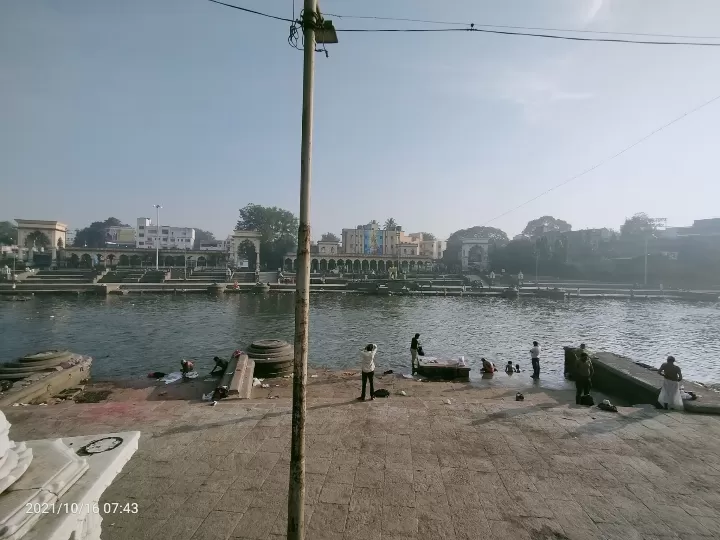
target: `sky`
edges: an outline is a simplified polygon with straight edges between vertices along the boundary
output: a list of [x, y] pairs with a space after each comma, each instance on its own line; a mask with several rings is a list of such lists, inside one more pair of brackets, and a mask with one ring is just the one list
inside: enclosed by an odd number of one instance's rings
[[[505, 213], [613, 155], [667, 123], [720, 94], [720, 47], [678, 47], [579, 42], [459, 32], [455, 33], [339, 33], [340, 42], [316, 57], [311, 218], [314, 237], [392, 216], [406, 231], [426, 231], [442, 238], [461, 228], [487, 224], [517, 235], [529, 220], [548, 214], [570, 222], [574, 229], [619, 225], [636, 211], [668, 219], [668, 225], [690, 225], [694, 219], [720, 217], [720, 100], [670, 126], [618, 158], [512, 212]], [[137, 217], [154, 215], [153, 204], [162, 204], [162, 224], [199, 227], [224, 237], [234, 228], [240, 208], [252, 202], [299, 212], [302, 53], [287, 45], [288, 23], [262, 18], [202, 0], [3, 0], [0, 4], [0, 219], [56, 219], [78, 229], [113, 215], [132, 225]], [[366, 0], [322, 0], [325, 13], [607, 31], [719, 35], [720, 3], [715, 0]], [[242, 6], [292, 18], [292, 0], [226, 0]], [[423, 25], [330, 17], [338, 28], [402, 28]]]

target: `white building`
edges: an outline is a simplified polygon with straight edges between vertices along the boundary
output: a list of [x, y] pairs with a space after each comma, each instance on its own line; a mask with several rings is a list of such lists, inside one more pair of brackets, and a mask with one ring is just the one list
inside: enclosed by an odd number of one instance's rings
[[228, 235], [228, 238], [224, 240], [215, 240], [207, 242], [201, 242], [199, 245], [199, 251], [211, 251], [218, 252], [229, 253], [232, 243], [232, 237]]
[[147, 218], [137, 218], [137, 224], [136, 247], [141, 248], [154, 249], [158, 247], [161, 249], [193, 249], [195, 238], [195, 228], [162, 226], [158, 227], [152, 223], [151, 219]]
[[75, 238], [77, 234], [79, 231], [79, 229], [68, 229], [66, 232], [66, 246], [71, 248], [74, 244]]

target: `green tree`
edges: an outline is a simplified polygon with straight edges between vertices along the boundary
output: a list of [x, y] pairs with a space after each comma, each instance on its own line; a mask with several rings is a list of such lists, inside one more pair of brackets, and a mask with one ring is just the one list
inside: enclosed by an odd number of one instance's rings
[[101, 248], [106, 246], [106, 232], [109, 227], [128, 227], [128, 225], [123, 223], [118, 219], [114, 217], [110, 217], [104, 221], [93, 222], [89, 226], [78, 231], [73, 244], [74, 247], [78, 247]]
[[436, 240], [436, 238], [434, 234], [425, 232], [422, 232], [421, 234], [424, 241], [432, 241]]
[[386, 220], [384, 224], [385, 230], [392, 230], [396, 228], [397, 227], [397, 223], [394, 218], [391, 217], [387, 219]]
[[299, 222], [296, 216], [289, 211], [276, 207], [266, 207], [255, 204], [250, 204], [239, 210], [240, 215], [235, 230], [257, 231], [261, 234], [260, 251], [261, 264], [270, 269], [282, 268], [285, 255], [297, 249], [297, 238]]
[[193, 250], [199, 250], [200, 243], [212, 242], [216, 240], [213, 233], [204, 230], [199, 228], [195, 228], [195, 238], [193, 246]]
[[248, 262], [249, 269], [253, 271], [257, 269], [255, 268], [256, 262], [256, 251], [254, 243], [248, 240], [244, 240], [238, 247], [238, 256], [242, 259], [246, 259]]
[[477, 226], [466, 229], [462, 229], [452, 233], [448, 239], [446, 249], [443, 255], [443, 262], [449, 268], [457, 268], [460, 264], [460, 254], [462, 246], [462, 240], [468, 238], [488, 238], [491, 245], [494, 244], [498, 247], [505, 244], [509, 241], [507, 234], [503, 231], [494, 227], [480, 226]]
[[2, 221], [0, 224], [0, 244], [7, 245], [15, 245], [17, 242], [17, 227], [10, 221]]
[[522, 232], [522, 234], [530, 236], [539, 235], [545, 232], [553, 231], [566, 232], [570, 231], [572, 227], [568, 222], [546, 215], [530, 221], [527, 224], [525, 228]]
[[637, 213], [630, 218], [627, 218], [621, 228], [621, 236], [626, 237], [633, 237], [644, 236], [653, 232], [658, 229], [657, 220], [651, 218], [645, 213]]
[[328, 232], [321, 235], [321, 241], [326, 242], [340, 242], [340, 238], [332, 232]]
[[534, 273], [535, 264], [536, 244], [529, 239], [524, 238], [516, 240], [513, 240], [502, 246], [496, 246], [490, 253], [490, 264], [492, 269], [497, 273], [503, 270], [512, 274], [522, 271], [527, 274]]
[[46, 234], [40, 231], [34, 231], [27, 235], [25, 239], [25, 247], [47, 248], [51, 245], [51, 241]]

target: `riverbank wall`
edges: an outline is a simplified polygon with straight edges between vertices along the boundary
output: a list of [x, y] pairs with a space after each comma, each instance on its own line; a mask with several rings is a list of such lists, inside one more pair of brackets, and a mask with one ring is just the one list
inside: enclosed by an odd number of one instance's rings
[[[658, 406], [657, 400], [664, 380], [662, 376], [657, 373], [657, 369], [645, 367], [627, 358], [612, 353], [600, 352], [592, 360], [594, 368], [593, 386], [604, 392], [618, 397], [633, 405], [642, 404], [650, 404]], [[720, 393], [697, 383], [683, 380], [682, 385], [686, 392], [693, 392], [701, 397], [694, 401], [685, 401], [685, 410], [689, 412], [709, 414], [720, 414]]]
[[[270, 283], [260, 287], [252, 283], [233, 284], [187, 281], [185, 282], [160, 283], [86, 284], [63, 284], [17, 283], [15, 287], [10, 284], [0, 284], [0, 299], [12, 297], [27, 297], [47, 295], [96, 296], [150, 294], [252, 294], [295, 293], [295, 284]], [[434, 297], [444, 296], [463, 297], [502, 297], [504, 289], [496, 287], [486, 287], [481, 289], [458, 286], [429, 287], [416, 290], [393, 291], [385, 289], [374, 291], [353, 288], [352, 283], [327, 283], [325, 284], [311, 284], [310, 291], [314, 294], [356, 294], [394, 296], [411, 296]], [[565, 298], [660, 300], [713, 301], [717, 296], [678, 291], [612, 289], [604, 286], [569, 289]], [[547, 290], [530, 287], [525, 287], [519, 291], [519, 297], [524, 298], [546, 297]]]

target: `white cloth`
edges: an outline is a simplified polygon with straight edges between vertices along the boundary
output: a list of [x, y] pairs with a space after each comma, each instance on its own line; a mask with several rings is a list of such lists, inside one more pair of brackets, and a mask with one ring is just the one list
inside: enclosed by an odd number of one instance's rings
[[541, 347], [539, 346], [533, 346], [530, 350], [531, 359], [537, 358], [538, 360], [540, 357], [541, 351]]
[[680, 391], [680, 381], [673, 381], [665, 378], [657, 401], [662, 405], [667, 403], [670, 408], [678, 408], [683, 409], [684, 407]]
[[362, 372], [366, 373], [373, 372], [375, 369], [374, 357], [375, 357], [377, 350], [377, 346], [373, 344], [373, 348], [370, 352], [364, 349], [361, 352], [361, 366]]

